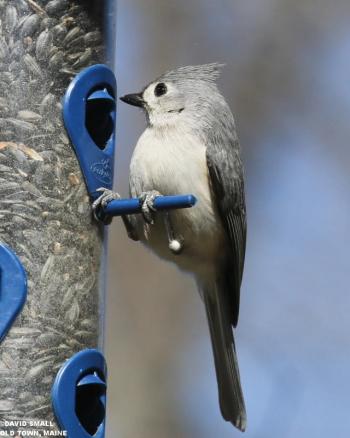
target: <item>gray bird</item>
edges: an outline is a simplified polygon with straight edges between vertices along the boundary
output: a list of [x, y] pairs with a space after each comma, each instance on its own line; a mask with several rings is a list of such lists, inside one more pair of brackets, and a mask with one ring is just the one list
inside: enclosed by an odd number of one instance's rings
[[[143, 242], [162, 258], [176, 263], [179, 268], [194, 275], [206, 309], [210, 332], [217, 378], [221, 411], [224, 418], [243, 432], [246, 426], [246, 412], [241, 387], [233, 331], [238, 321], [240, 293], [246, 247], [246, 214], [244, 194], [243, 168], [240, 157], [240, 147], [232, 114], [227, 103], [217, 88], [216, 82], [222, 65], [214, 64], [182, 67], [166, 73], [145, 87], [141, 93], [127, 95], [121, 98], [126, 103], [140, 107], [146, 112], [147, 127], [137, 142], [130, 165], [130, 192], [133, 197], [141, 197], [143, 201], [143, 215], [124, 217], [124, 222], [130, 237]], [[159, 194], [170, 195], [192, 193], [199, 199], [195, 207], [188, 209], [174, 210], [170, 213], [155, 212], [153, 201]], [[118, 196], [105, 190], [95, 205], [105, 203]]]

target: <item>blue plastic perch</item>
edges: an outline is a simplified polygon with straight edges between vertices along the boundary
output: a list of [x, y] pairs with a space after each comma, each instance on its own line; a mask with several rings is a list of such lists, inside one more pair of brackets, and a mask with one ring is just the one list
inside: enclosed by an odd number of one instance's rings
[[[142, 203], [139, 198], [131, 198], [129, 199], [122, 199], [110, 201], [107, 205], [103, 210], [103, 214], [110, 216], [120, 216], [122, 215], [140, 213], [141, 211]], [[192, 195], [174, 195], [170, 196], [160, 196], [154, 199], [154, 206], [156, 210], [167, 210], [183, 208], [189, 208], [195, 205], [197, 201], [196, 197]]]

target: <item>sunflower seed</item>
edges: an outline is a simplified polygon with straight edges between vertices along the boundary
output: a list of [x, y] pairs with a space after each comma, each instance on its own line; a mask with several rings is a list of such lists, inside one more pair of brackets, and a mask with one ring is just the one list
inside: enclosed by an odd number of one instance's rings
[[5, 38], [1, 37], [0, 40], [0, 60], [4, 60], [4, 59], [8, 58], [9, 54], [9, 51], [8, 46], [6, 42]]
[[11, 5], [9, 5], [6, 7], [5, 18], [5, 25], [8, 32], [12, 32], [15, 28], [18, 20], [17, 11], [15, 7]]
[[69, 41], [66, 45], [65, 50], [68, 52], [66, 53], [70, 53], [73, 51], [78, 47], [81, 49], [84, 49], [85, 43], [84, 37], [81, 35]]
[[13, 411], [14, 406], [14, 402], [6, 400], [0, 400], [0, 412], [2, 412], [4, 413]]
[[69, 6], [69, 1], [67, 0], [51, 0], [53, 1], [49, 1], [45, 8], [47, 13], [50, 15], [52, 15], [60, 13], [64, 10], [66, 10]]
[[49, 28], [51, 28], [57, 24], [57, 20], [55, 18], [51, 18], [47, 17], [41, 21], [40, 28], [41, 31], [45, 30]]
[[58, 24], [52, 28], [52, 30], [54, 41], [62, 41], [66, 35], [67, 33], [67, 27], [61, 24]]
[[53, 37], [52, 36], [51, 32], [47, 29], [40, 33], [40, 34], [37, 39], [36, 46], [36, 56], [38, 60], [45, 60], [48, 56], [52, 42]]
[[29, 122], [35, 122], [41, 119], [42, 117], [41, 115], [29, 110], [22, 110], [17, 113], [17, 117], [22, 120]]
[[26, 376], [26, 380], [31, 383], [33, 381], [35, 381], [48, 372], [52, 365], [50, 364], [52, 363], [44, 363], [35, 366], [30, 369]]
[[38, 64], [35, 60], [30, 54], [26, 54], [23, 58], [23, 61], [29, 72], [35, 75], [36, 76], [42, 77], [42, 72]]
[[52, 70], [55, 69], [61, 65], [64, 61], [64, 53], [61, 51], [59, 51], [53, 55], [49, 60], [49, 66]]
[[49, 50], [48, 54], [49, 58], [50, 58], [57, 53], [59, 49], [55, 46], [52, 46]]
[[[0, 76], [1, 80], [2, 80], [10, 84], [11, 82], [12, 84], [13, 79], [12, 75], [8, 72], [1, 72]], [[0, 102], [1, 100], [2, 99], [4, 98], [0, 98]]]
[[[13, 61], [9, 64], [8, 69], [10, 72], [14, 72], [18, 70], [20, 65], [19, 62], [15, 61]], [[18, 87], [22, 88], [20, 84], [16, 84], [16, 86], [20, 86]]]
[[85, 52], [75, 52], [77, 53], [69, 54], [67, 55], [66, 60], [70, 62], [74, 62]]
[[26, 0], [29, 5], [32, 9], [34, 11], [39, 15], [43, 17], [45, 16], [45, 10], [39, 5], [38, 4], [35, 0]]
[[40, 330], [34, 328], [26, 327], [13, 327], [10, 332], [9, 335], [15, 337], [22, 336], [26, 336], [30, 337], [33, 336], [37, 336], [41, 334]]
[[22, 42], [23, 41], [16, 41], [16, 42], [13, 47], [11, 53], [11, 57], [14, 58], [19, 58], [23, 56], [24, 52], [24, 48]]
[[79, 58], [73, 65], [73, 67], [81, 67], [85, 65], [90, 61], [92, 54], [92, 49], [90, 48], [88, 48]]
[[42, 115], [47, 112], [52, 110], [53, 107], [55, 102], [55, 98], [53, 94], [49, 93], [43, 99], [39, 105], [39, 111], [41, 115]]
[[36, 342], [39, 344], [43, 346], [50, 346], [54, 344], [57, 340], [57, 335], [53, 333], [43, 333], [37, 338]]
[[81, 323], [81, 327], [90, 331], [92, 331], [96, 330], [96, 322], [94, 320], [90, 319], [84, 319]]
[[27, 2], [24, 0], [16, 0], [16, 5], [19, 10], [19, 11], [24, 12], [29, 12], [30, 10], [30, 9]]
[[21, 25], [21, 29], [20, 33], [22, 37], [31, 36], [35, 34], [39, 28], [40, 24], [40, 18], [37, 14], [28, 15]]
[[66, 45], [71, 41], [78, 37], [79, 34], [80, 36], [81, 31], [80, 27], [75, 27], [69, 31], [63, 40], [63, 45]]
[[71, 323], [73, 323], [78, 320], [80, 313], [80, 308], [79, 304], [77, 300], [74, 300], [71, 306], [68, 310], [66, 315], [69, 321], [71, 321]]
[[22, 132], [30, 132], [34, 131], [35, 127], [32, 123], [24, 121], [25, 120], [20, 120], [13, 118], [9, 118], [8, 117], [7, 122], [15, 128], [21, 131]]
[[98, 31], [94, 31], [92, 32], [88, 32], [84, 37], [85, 42], [88, 46], [92, 45], [101, 41], [101, 33]]

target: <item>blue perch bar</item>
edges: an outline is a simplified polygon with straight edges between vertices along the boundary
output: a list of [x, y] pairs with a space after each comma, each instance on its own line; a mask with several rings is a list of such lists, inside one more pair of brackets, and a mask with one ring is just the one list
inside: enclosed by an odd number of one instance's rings
[[[110, 201], [107, 205], [103, 210], [103, 213], [109, 216], [119, 216], [129, 214], [140, 213], [142, 204], [140, 198], [132, 198], [128, 199], [122, 199]], [[183, 208], [189, 208], [195, 205], [197, 199], [192, 195], [174, 195], [170, 196], [160, 196], [154, 199], [154, 207], [159, 211], [163, 210], [167, 210]]]

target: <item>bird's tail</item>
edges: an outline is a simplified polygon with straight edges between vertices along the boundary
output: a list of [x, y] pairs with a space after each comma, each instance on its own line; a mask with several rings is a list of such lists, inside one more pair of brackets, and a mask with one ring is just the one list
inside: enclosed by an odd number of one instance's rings
[[226, 292], [221, 285], [217, 283], [208, 287], [202, 288], [203, 295], [207, 316], [211, 338], [216, 372], [218, 385], [219, 399], [222, 416], [225, 420], [230, 422], [241, 431], [244, 431], [246, 427], [246, 411], [240, 381], [239, 369], [236, 355], [235, 344], [229, 314], [230, 306], [225, 302]]

